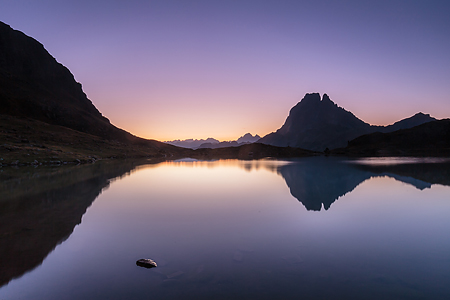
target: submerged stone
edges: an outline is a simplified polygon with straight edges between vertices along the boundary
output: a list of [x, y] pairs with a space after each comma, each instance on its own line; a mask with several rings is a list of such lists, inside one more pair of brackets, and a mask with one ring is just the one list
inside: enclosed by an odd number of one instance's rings
[[150, 268], [157, 267], [157, 263], [150, 259], [140, 259], [136, 261], [136, 265], [141, 267]]
[[182, 271], [178, 271], [176, 272], [175, 272], [166, 276], [168, 277], [166, 278], [171, 279], [179, 277], [185, 273]]

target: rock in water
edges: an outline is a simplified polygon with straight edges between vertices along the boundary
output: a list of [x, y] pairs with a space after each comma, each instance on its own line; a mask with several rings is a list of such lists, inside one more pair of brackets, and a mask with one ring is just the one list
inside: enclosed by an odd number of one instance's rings
[[150, 259], [140, 259], [136, 261], [136, 265], [141, 267], [150, 268], [157, 267], [157, 263]]

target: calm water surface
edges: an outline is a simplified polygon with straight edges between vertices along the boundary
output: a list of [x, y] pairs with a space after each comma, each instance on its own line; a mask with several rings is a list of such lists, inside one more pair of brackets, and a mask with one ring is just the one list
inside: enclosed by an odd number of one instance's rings
[[[52, 168], [48, 169], [1, 170], [0, 175], [2, 181], [0, 207], [0, 299], [322, 299], [450, 299], [450, 168], [447, 162], [431, 160], [376, 159], [347, 161], [328, 158], [310, 158], [291, 161], [243, 161], [233, 160], [209, 162], [189, 160], [143, 165], [134, 164], [81, 166], [64, 169]], [[135, 261], [141, 258], [152, 258], [159, 266], [150, 270], [136, 266]]]

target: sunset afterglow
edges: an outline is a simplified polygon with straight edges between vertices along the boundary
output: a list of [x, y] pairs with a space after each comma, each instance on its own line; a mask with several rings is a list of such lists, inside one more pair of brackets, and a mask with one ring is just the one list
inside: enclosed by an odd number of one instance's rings
[[220, 140], [233, 140], [247, 132], [263, 136], [279, 128], [287, 117], [290, 109], [307, 93], [327, 93], [333, 101], [366, 122], [378, 125], [387, 125], [421, 111], [437, 118], [450, 117], [450, 57], [450, 18], [450, 3], [445, 1], [286, 1], [59, 1], [6, 0], [1, 3], [0, 20], [38, 40], [55, 58], [72, 72], [91, 101], [115, 125], [141, 137], [163, 140], [213, 137]]

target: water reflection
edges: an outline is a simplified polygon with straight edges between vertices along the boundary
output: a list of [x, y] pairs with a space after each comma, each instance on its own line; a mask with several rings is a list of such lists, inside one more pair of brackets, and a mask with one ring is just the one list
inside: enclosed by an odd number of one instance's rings
[[450, 185], [450, 163], [447, 161], [442, 161], [427, 163], [411, 159], [403, 160], [398, 159], [392, 160], [372, 160], [374, 159], [364, 160], [346, 161], [341, 159], [320, 157], [318, 158], [309, 158], [279, 167], [277, 171], [285, 180], [290, 190], [291, 194], [301, 202], [307, 210], [320, 211], [322, 207], [326, 210], [330, 208], [331, 204], [344, 195], [352, 191], [364, 181], [374, 177], [381, 177], [385, 176], [393, 178], [404, 183], [412, 185], [421, 190], [428, 188], [433, 184]]
[[[438, 184], [448, 186], [450, 186], [450, 161], [441, 159], [439, 160], [433, 160], [429, 163], [426, 162], [430, 160], [413, 162], [388, 164], [366, 164], [365, 161], [357, 161], [354, 166], [363, 170], [367, 170], [379, 176], [388, 176], [404, 182], [413, 185], [419, 189], [422, 189], [432, 184]], [[422, 185], [426, 183], [425, 187]]]
[[76, 225], [80, 223], [82, 216], [102, 191], [108, 187], [112, 179], [129, 174], [136, 166], [138, 162], [122, 162], [118, 163], [97, 163], [93, 165], [85, 166], [53, 167], [28, 167], [0, 169], [0, 261], [0, 286], [19, 276], [41, 264], [45, 257], [59, 244], [68, 238]]
[[[141, 211], [150, 214], [138, 218], [135, 212], [129, 213], [134, 217], [120, 223], [123, 229], [122, 236], [128, 236], [130, 229], [122, 224], [131, 224], [131, 220], [140, 224], [135, 230], [142, 230], [142, 236], [153, 230], [154, 247], [182, 241], [194, 232], [202, 238], [200, 242], [211, 240], [216, 236], [226, 237], [233, 232], [243, 232], [251, 223], [229, 230], [239, 222], [230, 222], [229, 216], [221, 217], [224, 211], [230, 213], [233, 218], [240, 218], [246, 221], [253, 215], [253, 221], [260, 218], [265, 207], [269, 217], [282, 216], [270, 223], [265, 219], [248, 235], [257, 237], [260, 232], [270, 233], [287, 214], [285, 210], [276, 211], [280, 203], [272, 206], [260, 199], [271, 192], [269, 186], [260, 187], [266, 183], [245, 181], [248, 177], [238, 178], [233, 184], [235, 193], [231, 198], [222, 182], [231, 182], [229, 177], [236, 176], [235, 168], [239, 167], [248, 172], [267, 170], [281, 176], [285, 181], [292, 195], [296, 198], [309, 210], [329, 209], [333, 202], [353, 190], [364, 181], [376, 177], [389, 177], [421, 189], [429, 188], [433, 184], [450, 185], [450, 166], [448, 162], [430, 163], [413, 162], [399, 163], [372, 163], [365, 161], [348, 161], [320, 157], [289, 161], [276, 161], [270, 160], [248, 161], [227, 160], [210, 162], [186, 160], [143, 166], [142, 168], [158, 168], [157, 172], [151, 172], [153, 183], [162, 178], [168, 188], [159, 194], [154, 190], [142, 192], [143, 200], [135, 200], [134, 206], [142, 205]], [[139, 170], [142, 162], [123, 162], [72, 167], [3, 169], [0, 173], [0, 287], [38, 266], [57, 245], [67, 239], [88, 208], [103, 190], [108, 187], [112, 179], [125, 176], [134, 170]], [[190, 215], [203, 222], [200, 229], [183, 232], [176, 240], [163, 231], [158, 243], [156, 236], [160, 226], [147, 226], [148, 219], [160, 223], [169, 228], [178, 222], [191, 225]], [[232, 261], [236, 263], [256, 258], [254, 254], [244, 247], [232, 252]], [[145, 207], [148, 197], [161, 198], [160, 202], [152, 199], [159, 211], [155, 212]], [[189, 175], [180, 179], [176, 173], [185, 172], [186, 167], [203, 171], [196, 173], [189, 169]], [[207, 225], [214, 222], [222, 222], [222, 226], [211, 232]], [[285, 260], [292, 261], [296, 264], [299, 260], [296, 253], [290, 253]], [[180, 202], [163, 198], [169, 191], [177, 199], [188, 199]], [[195, 267], [195, 272], [203, 268], [204, 255], [199, 253], [198, 260], [203, 262]], [[220, 238], [217, 242], [220, 250], [228, 246]], [[245, 198], [248, 189], [255, 193], [254, 199]], [[218, 173], [203, 172], [205, 168], [214, 169]], [[231, 167], [234, 172], [224, 172], [224, 167]], [[193, 193], [194, 188], [197, 195], [193, 198], [186, 191]], [[215, 218], [207, 217], [217, 210]], [[120, 213], [125, 214], [125, 208], [120, 208]], [[127, 207], [129, 203], [117, 202]], [[270, 261], [270, 255], [263, 260]], [[179, 249], [187, 249], [186, 244]], [[271, 198], [278, 200], [278, 195]], [[161, 253], [168, 252], [164, 248]], [[244, 199], [241, 204], [239, 197]], [[130, 211], [137, 208], [129, 207]], [[277, 177], [267, 172], [272, 177]]]
[[278, 172], [285, 180], [289, 188], [292, 195], [296, 198], [309, 210], [320, 211], [323, 206], [325, 210], [330, 208], [331, 204], [340, 197], [351, 191], [361, 183], [372, 176], [371, 172], [357, 169], [352, 165], [343, 163], [333, 159], [329, 160], [323, 159], [310, 159], [300, 163], [295, 163], [283, 166], [279, 168]]

